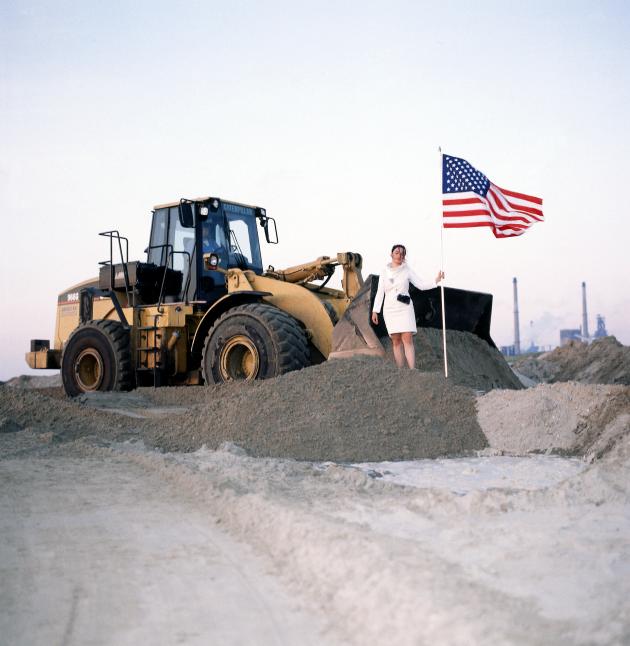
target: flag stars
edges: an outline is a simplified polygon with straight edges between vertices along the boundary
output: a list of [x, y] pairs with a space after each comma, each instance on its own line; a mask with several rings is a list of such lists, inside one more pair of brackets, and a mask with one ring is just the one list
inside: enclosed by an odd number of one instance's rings
[[444, 174], [444, 180], [443, 184], [445, 192], [474, 192], [484, 197], [489, 189], [489, 181], [485, 175], [473, 167], [467, 162], [459, 158], [444, 156], [443, 162]]

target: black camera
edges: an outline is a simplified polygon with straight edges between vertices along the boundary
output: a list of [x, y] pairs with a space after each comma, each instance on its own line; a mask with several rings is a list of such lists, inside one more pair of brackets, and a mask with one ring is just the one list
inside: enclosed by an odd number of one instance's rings
[[410, 304], [411, 300], [410, 296], [405, 294], [398, 294], [397, 296], [397, 300], [405, 304]]

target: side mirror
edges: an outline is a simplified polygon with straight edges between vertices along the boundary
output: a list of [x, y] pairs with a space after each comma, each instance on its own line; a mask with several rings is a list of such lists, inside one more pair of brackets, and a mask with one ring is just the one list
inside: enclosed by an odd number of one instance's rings
[[187, 228], [192, 228], [195, 226], [194, 217], [194, 203], [189, 201], [182, 200], [179, 205], [179, 218], [181, 226]]
[[[265, 233], [266, 241], [271, 244], [278, 244], [278, 236], [276, 222], [274, 218], [267, 218], [267, 219], [264, 225], [264, 229]], [[273, 231], [270, 226], [270, 222], [273, 226]]]
[[[274, 244], [278, 244], [278, 238], [276, 222], [274, 218], [266, 216], [259, 216], [259, 222], [260, 226], [264, 228], [265, 236], [267, 243]], [[271, 229], [270, 223], [274, 226]]]
[[[264, 228], [266, 241], [271, 244], [277, 244], [278, 242], [277, 226], [274, 218], [267, 216], [266, 209], [261, 207], [255, 207], [255, 215], [258, 219], [261, 227]], [[273, 229], [269, 226], [270, 221], [273, 225]]]

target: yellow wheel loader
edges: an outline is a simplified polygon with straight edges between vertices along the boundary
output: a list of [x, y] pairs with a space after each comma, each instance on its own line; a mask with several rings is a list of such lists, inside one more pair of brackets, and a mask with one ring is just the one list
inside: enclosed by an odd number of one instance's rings
[[[362, 281], [362, 259], [359, 253], [345, 252], [281, 270], [263, 269], [258, 232], [261, 228], [268, 243], [278, 243], [276, 221], [263, 208], [207, 197], [158, 205], [154, 208], [146, 262], [128, 261], [128, 240], [115, 230], [101, 233], [109, 242], [109, 259], [100, 263], [99, 276], [71, 287], [59, 295], [53, 349], [48, 340], [33, 340], [25, 358], [30, 368], [60, 368], [64, 389], [69, 396], [100, 390], [128, 390], [141, 385], [180, 385], [270, 378], [337, 356], [364, 354], [384, 355], [379, 338], [387, 331], [381, 326], [373, 327], [368, 320], [377, 281]], [[458, 290], [446, 290], [454, 301], [447, 326], [474, 332], [493, 345], [489, 335], [491, 296]], [[441, 314], [437, 289], [426, 292], [412, 292], [419, 325], [439, 327]], [[337, 266], [342, 270], [341, 290], [326, 287]]]

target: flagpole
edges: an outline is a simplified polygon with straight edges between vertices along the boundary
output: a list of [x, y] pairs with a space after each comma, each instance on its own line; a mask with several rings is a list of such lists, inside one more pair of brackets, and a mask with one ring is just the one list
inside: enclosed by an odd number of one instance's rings
[[[441, 297], [442, 323], [443, 340], [444, 372], [445, 378], [448, 378], [448, 364], [447, 360], [446, 337], [445, 310], [444, 278], [440, 281]], [[440, 214], [440, 219], [441, 225], [440, 229], [441, 235], [441, 267], [440, 271], [443, 271], [444, 267], [444, 238], [443, 233], [444, 229], [443, 222], [444, 221], [443, 214]], [[440, 159], [440, 177], [443, 173], [443, 155], [442, 155], [441, 146], [438, 147]]]

